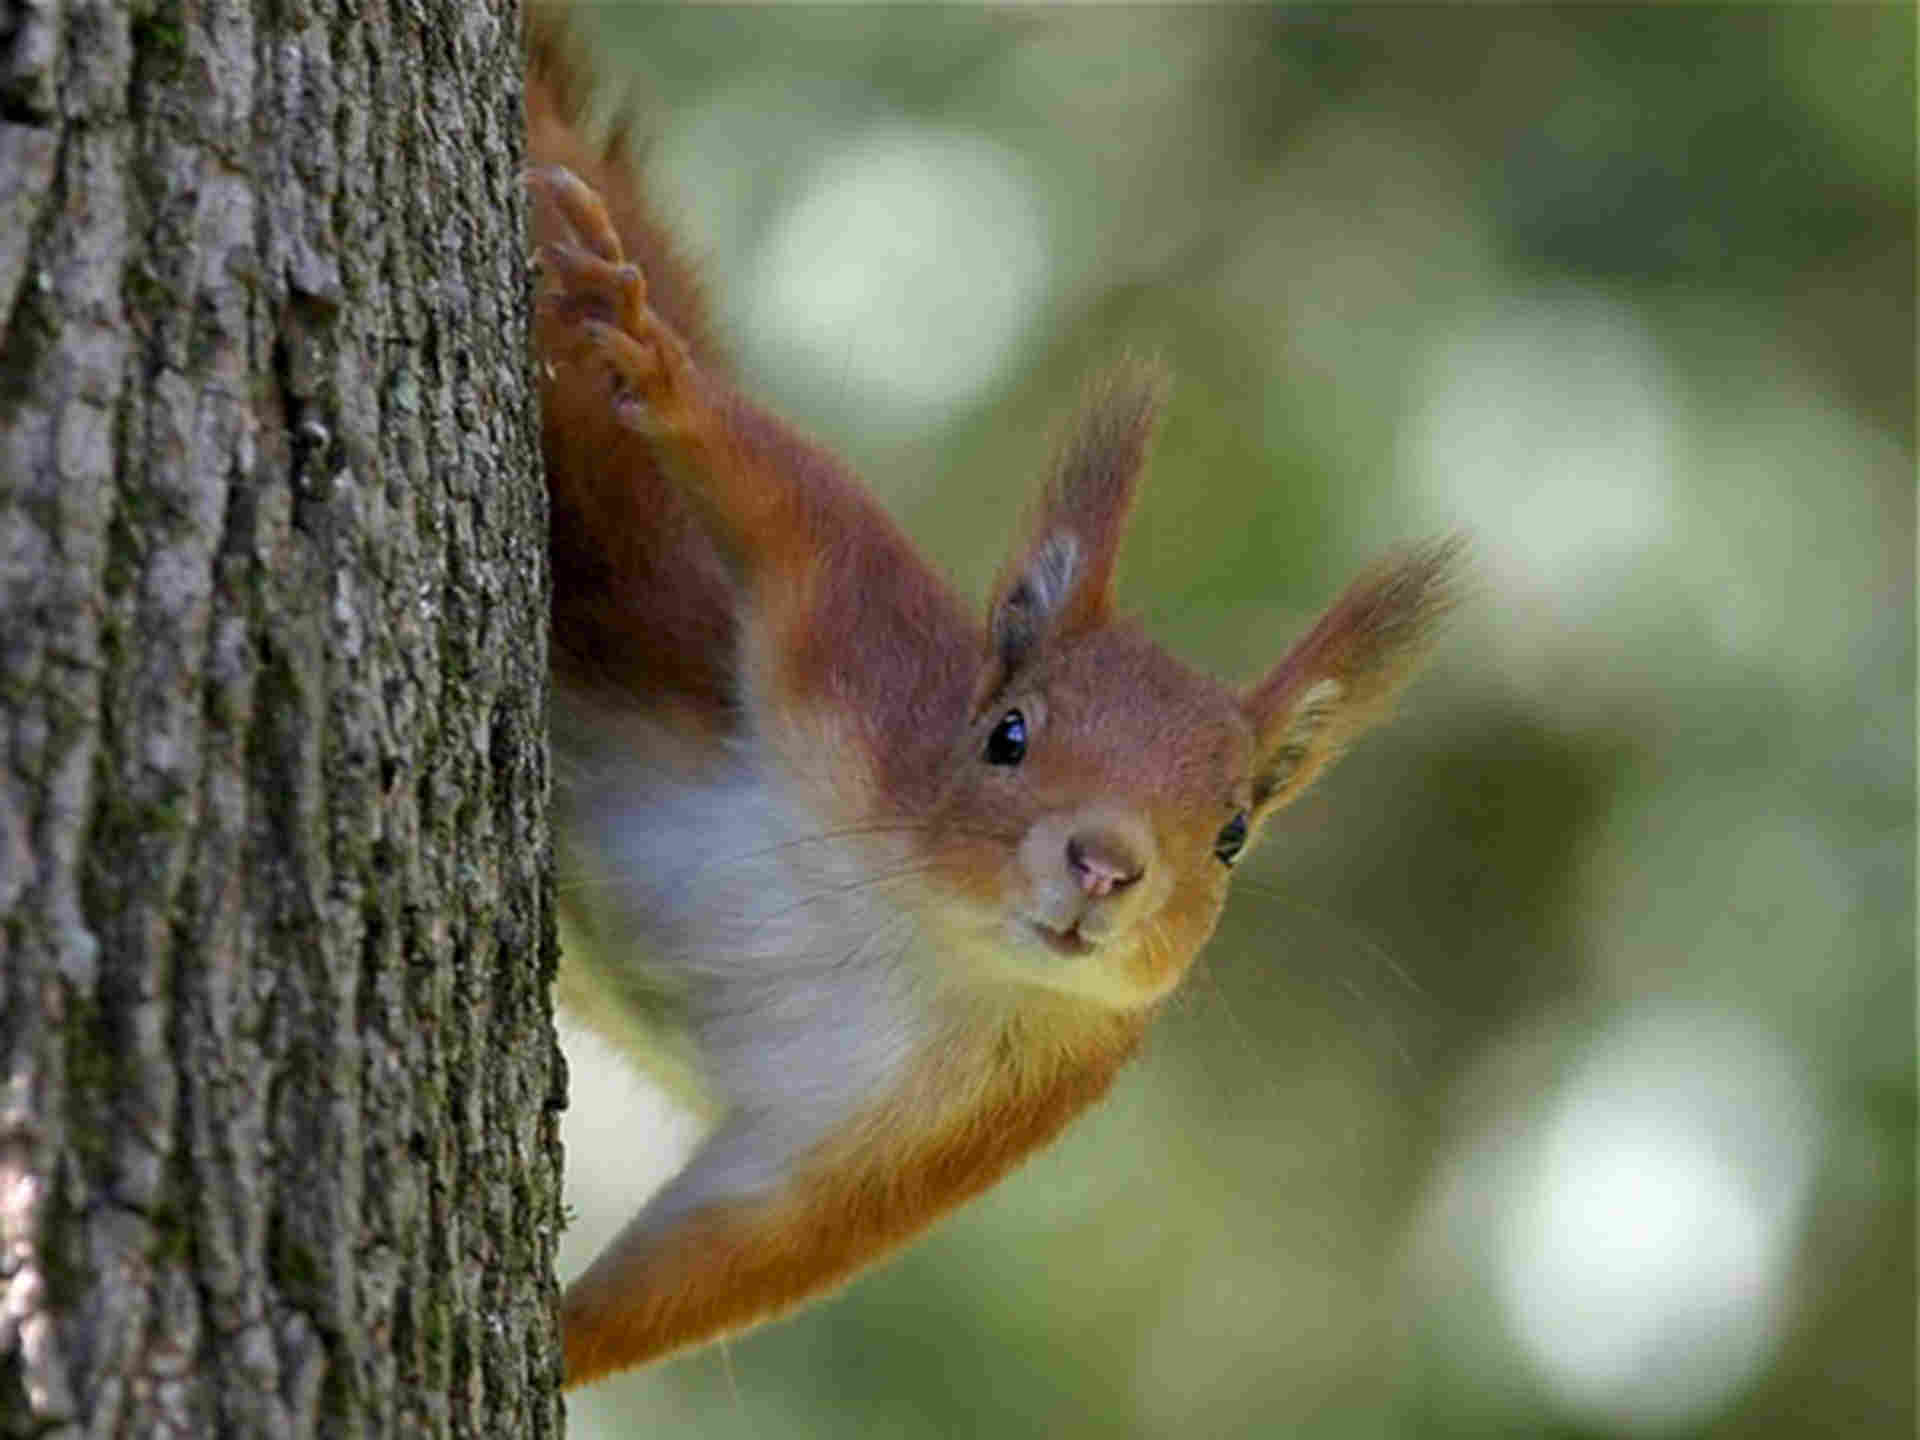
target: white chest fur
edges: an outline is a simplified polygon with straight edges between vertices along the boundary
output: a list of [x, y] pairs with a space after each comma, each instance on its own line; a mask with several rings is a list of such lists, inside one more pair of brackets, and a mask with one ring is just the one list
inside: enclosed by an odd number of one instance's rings
[[874, 863], [878, 836], [834, 833], [745, 756], [696, 755], [654, 726], [636, 721], [612, 744], [607, 726], [574, 724], [563, 711], [556, 721], [556, 792], [563, 831], [563, 882], [589, 933], [563, 960], [562, 999], [576, 1019], [599, 1032], [643, 1071], [657, 1068], [664, 1021], [691, 1044], [706, 1091], [724, 1118], [693, 1166], [654, 1203], [672, 1210], [762, 1191], [790, 1171], [793, 1160], [895, 1088], [930, 1025], [931, 955], [905, 894], [916, 883], [911, 863]]

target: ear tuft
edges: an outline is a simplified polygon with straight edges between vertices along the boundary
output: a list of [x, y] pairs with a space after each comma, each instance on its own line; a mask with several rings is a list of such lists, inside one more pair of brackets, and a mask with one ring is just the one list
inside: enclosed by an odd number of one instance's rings
[[1457, 535], [1413, 548], [1357, 579], [1281, 662], [1242, 701], [1256, 735], [1255, 815], [1260, 818], [1290, 803], [1356, 738], [1383, 719], [1438, 633], [1440, 622], [1458, 599], [1464, 540]]
[[1164, 371], [1150, 362], [1129, 358], [1090, 388], [1027, 525], [1027, 541], [1002, 573], [989, 616], [994, 660], [1002, 676], [1020, 668], [1047, 639], [1100, 622], [1108, 609], [1119, 546], [1154, 424], [1166, 390]]
[[1001, 661], [1010, 671], [1038, 645], [1048, 629], [1049, 618], [1062, 613], [1080, 570], [1081, 544], [1073, 534], [1059, 530], [1035, 545], [1027, 563], [1000, 604], [995, 616], [996, 646]]

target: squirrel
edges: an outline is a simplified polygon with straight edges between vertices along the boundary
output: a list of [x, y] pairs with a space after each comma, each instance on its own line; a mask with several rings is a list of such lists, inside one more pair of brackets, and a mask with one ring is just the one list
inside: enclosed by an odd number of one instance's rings
[[1129, 361], [1091, 388], [978, 620], [844, 465], [737, 390], [712, 340], [693, 273], [648, 204], [623, 126], [601, 145], [586, 139], [590, 81], [559, 10], [533, 11], [526, 115], [539, 289], [534, 320], [551, 525], [555, 779], [564, 899], [588, 942], [563, 956], [559, 1000], [645, 1072], [659, 1063], [661, 1025], [677, 1027], [722, 1115], [711, 1134], [563, 1295], [562, 1326], [569, 1387], [753, 1325], [831, 1288], [993, 1183], [1103, 1095], [1215, 927], [1234, 866], [1266, 822], [1391, 707], [1456, 589], [1457, 539], [1410, 548], [1355, 581], [1265, 675], [1238, 693], [1182, 665], [1114, 609], [1115, 562], [1164, 392], [1158, 368]]

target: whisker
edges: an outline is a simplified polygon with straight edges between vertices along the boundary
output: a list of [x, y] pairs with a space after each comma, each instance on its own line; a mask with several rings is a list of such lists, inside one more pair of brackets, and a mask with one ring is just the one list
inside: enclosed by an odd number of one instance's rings
[[753, 1433], [753, 1427], [748, 1416], [743, 1395], [739, 1386], [733, 1359], [731, 1337], [721, 1336], [718, 1342], [722, 1367], [735, 1412], [742, 1425], [749, 1433]]
[[978, 826], [968, 826], [942, 818], [935, 820], [889, 820], [825, 829], [779, 841], [766, 846], [701, 858], [689, 868], [689, 874], [715, 866], [762, 858], [806, 845], [831, 843], [839, 840], [889, 834], [925, 834], [989, 839], [1011, 844], [1019, 838], [1017, 832]]
[[824, 888], [760, 917], [757, 924], [763, 925], [818, 903], [899, 882], [916, 878], [932, 871], [934, 865], [924, 860], [890, 870], [863, 876], [858, 880]]
[[1272, 1057], [1259, 1042], [1251, 1029], [1236, 1012], [1226, 989], [1209, 965], [1195, 964], [1192, 978], [1198, 981], [1195, 990], [1196, 995], [1204, 993], [1213, 1001], [1246, 1061], [1252, 1065], [1258, 1076], [1262, 1090], [1276, 1107], [1284, 1109], [1287, 1103], [1285, 1092], [1272, 1063]]
[[[909, 928], [910, 932], [917, 929], [917, 923], [909, 913], [900, 913], [861, 939], [835, 961], [830, 968], [843, 968], [856, 961], [870, 949], [878, 950], [884, 948], [881, 943], [890, 931], [905, 923]], [[907, 945], [911, 943], [912, 933], [900, 948], [903, 953]]]
[[1234, 892], [1242, 891], [1307, 917], [1336, 934], [1342, 943], [1363, 952], [1402, 988], [1429, 1007], [1438, 1008], [1438, 998], [1412, 974], [1386, 946], [1362, 929], [1350, 918], [1286, 892], [1278, 887], [1245, 878], [1235, 878]]
[[779, 854], [803, 846], [832, 843], [840, 840], [896, 833], [931, 833], [943, 840], [949, 835], [967, 838], [984, 838], [1008, 842], [1017, 837], [980, 827], [966, 827], [942, 822], [937, 827], [925, 821], [899, 821], [842, 827], [788, 839], [765, 847], [702, 859], [688, 873], [694, 873], [717, 865], [738, 863]]
[[[667, 887], [687, 883], [705, 871], [766, 858], [808, 846], [831, 845], [841, 840], [896, 833], [934, 835], [929, 857], [937, 857], [962, 839], [984, 839], [1010, 846], [1018, 837], [988, 828], [941, 824], [936, 828], [926, 822], [901, 821], [842, 827], [796, 837], [753, 849], [703, 857], [678, 867], [660, 884]], [[556, 892], [562, 896], [588, 893], [612, 887], [618, 877], [579, 875], [558, 883]]]
[[[1414, 1083], [1424, 1080], [1428, 1068], [1409, 1039], [1409, 1025], [1412, 1020], [1431, 1021], [1442, 1008], [1436, 997], [1411, 974], [1386, 945], [1360, 928], [1356, 922], [1269, 885], [1237, 877], [1234, 888], [1311, 921], [1332, 934], [1341, 950], [1350, 956], [1365, 957], [1370, 975], [1357, 978], [1338, 965], [1287, 966], [1285, 974], [1325, 985], [1330, 983], [1355, 1003], [1364, 1018], [1364, 1029], [1391, 1052], [1402, 1075]], [[1236, 980], [1257, 985], [1272, 983], [1273, 976], [1257, 971], [1236, 973]], [[1390, 1004], [1390, 996], [1397, 994], [1404, 1003], [1400, 1008]], [[1419, 1094], [1424, 1088], [1416, 1083], [1413, 1090]], [[1370, 989], [1369, 977], [1379, 985]]]

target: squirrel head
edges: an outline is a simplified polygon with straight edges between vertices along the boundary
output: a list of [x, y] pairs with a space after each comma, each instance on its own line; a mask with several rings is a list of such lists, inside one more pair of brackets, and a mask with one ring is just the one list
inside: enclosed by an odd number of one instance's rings
[[1263, 677], [1239, 694], [1174, 659], [1112, 610], [1114, 565], [1165, 385], [1157, 370], [1131, 363], [1095, 389], [1039, 498], [1024, 538], [995, 585], [969, 723], [948, 762], [948, 785], [932, 825], [942, 929], [1013, 977], [1124, 1010], [1151, 1004], [1175, 985], [1215, 927], [1234, 867], [1267, 819], [1295, 799], [1351, 740], [1385, 714], [1449, 603], [1457, 541], [1411, 550], [1358, 580]]

